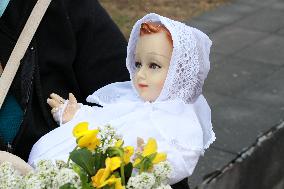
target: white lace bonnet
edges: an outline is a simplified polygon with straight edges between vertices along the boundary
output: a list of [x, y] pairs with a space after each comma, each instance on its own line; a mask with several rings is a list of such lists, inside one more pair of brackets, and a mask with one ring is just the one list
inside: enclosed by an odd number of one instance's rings
[[186, 25], [180, 22], [172, 20], [154, 13], [151, 13], [146, 15], [135, 23], [131, 33], [127, 49], [126, 65], [130, 75], [131, 80], [133, 79], [135, 71], [135, 50], [140, 31], [141, 24], [145, 22], [161, 22], [170, 31], [173, 42], [173, 51], [169, 69], [165, 83], [160, 95], [156, 101], [162, 101], [170, 99], [180, 98], [186, 103], [193, 103], [202, 92], [202, 88], [210, 67], [209, 57], [210, 49], [212, 43], [208, 36], [199, 30]]

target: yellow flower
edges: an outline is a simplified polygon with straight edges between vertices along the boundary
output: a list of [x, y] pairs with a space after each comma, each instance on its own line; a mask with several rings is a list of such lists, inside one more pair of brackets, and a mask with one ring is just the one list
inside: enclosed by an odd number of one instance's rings
[[[155, 139], [151, 138], [149, 138], [149, 139], [143, 150], [142, 155], [142, 157], [147, 157], [155, 153], [157, 153], [152, 162], [153, 164], [157, 164], [158, 163], [166, 160], [167, 156], [165, 153], [158, 153], [157, 150], [157, 143]], [[138, 157], [139, 158], [135, 159], [134, 163], [134, 167], [138, 165], [141, 161], [142, 160]]]
[[133, 154], [134, 152], [134, 148], [131, 146], [127, 146], [125, 147], [124, 148], [123, 160], [126, 165], [127, 164], [130, 162], [130, 158]]
[[106, 168], [108, 168], [112, 171], [113, 171], [120, 167], [121, 163], [121, 161], [120, 157], [115, 157], [109, 158], [110, 157], [106, 158], [105, 162], [106, 166]]
[[88, 127], [89, 123], [87, 122], [82, 122], [78, 124], [74, 127], [73, 132], [73, 136], [78, 139], [80, 137], [86, 134], [85, 133], [87, 130], [88, 132]]
[[92, 180], [92, 185], [97, 188], [101, 188], [105, 186], [106, 185], [113, 185], [114, 183], [115, 189], [125, 189], [124, 185], [123, 187], [121, 183], [121, 178], [117, 178], [113, 175], [108, 179], [104, 179], [103, 176], [103, 172], [105, 172], [105, 169], [100, 169], [96, 175], [91, 178]]
[[86, 147], [87, 148], [92, 151], [93, 150], [100, 144], [100, 140], [97, 137], [97, 133], [98, 135], [99, 130], [89, 130], [88, 127], [89, 123], [87, 122], [81, 122], [74, 127], [73, 132], [73, 136], [76, 137], [78, 146], [82, 148]]
[[106, 185], [107, 183], [108, 185], [108, 181], [107, 179], [109, 176], [111, 172], [110, 169], [106, 168], [102, 169], [100, 169], [96, 174], [95, 176], [91, 177], [92, 181], [92, 185], [97, 188], [100, 188]]
[[115, 157], [109, 158], [108, 156], [105, 161], [106, 167], [99, 170], [96, 175], [91, 178], [92, 180], [92, 185], [97, 188], [100, 188], [108, 184], [109, 185], [115, 184], [115, 189], [120, 189], [124, 188], [121, 184], [121, 180], [120, 178], [116, 178], [113, 174], [109, 179], [109, 177], [112, 172], [113, 171], [120, 167], [121, 163], [120, 157]]
[[123, 140], [119, 140], [115, 143], [115, 147], [119, 147], [118, 148], [122, 146], [123, 144]]
[[122, 178], [116, 178], [115, 183], [115, 189], [125, 189], [125, 186], [122, 186], [121, 179]]
[[92, 151], [93, 149], [94, 151], [99, 144], [100, 144], [100, 140], [97, 137], [97, 135], [99, 131], [97, 130], [89, 130], [85, 132], [83, 136], [80, 136], [82, 137], [78, 139], [78, 146], [82, 148], [86, 147], [87, 148]]

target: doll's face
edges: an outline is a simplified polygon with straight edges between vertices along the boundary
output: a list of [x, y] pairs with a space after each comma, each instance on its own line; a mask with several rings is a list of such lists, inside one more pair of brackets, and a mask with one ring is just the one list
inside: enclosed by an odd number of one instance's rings
[[158, 33], [149, 34], [140, 36], [137, 43], [136, 47], [135, 56], [135, 61], [136, 71], [134, 77], [134, 85], [140, 96], [144, 101], [148, 101], [152, 102], [156, 100], [159, 96], [164, 84], [167, 75], [172, 53], [172, 46], [166, 36], [166, 32], [162, 31]]

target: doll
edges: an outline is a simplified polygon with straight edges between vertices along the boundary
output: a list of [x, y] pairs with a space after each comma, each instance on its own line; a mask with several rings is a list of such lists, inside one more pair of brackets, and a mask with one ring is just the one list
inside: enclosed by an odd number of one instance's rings
[[29, 163], [33, 164], [40, 159], [67, 159], [69, 152], [75, 147], [75, 141], [72, 136], [73, 126], [82, 121], [88, 121], [94, 129], [99, 125], [111, 124], [122, 136], [126, 145], [136, 146], [137, 136], [145, 140], [151, 137], [157, 140], [160, 151], [167, 153], [168, 159], [173, 167], [173, 173], [170, 179], [170, 184], [175, 183], [191, 175], [198, 161], [199, 157], [215, 139], [215, 135], [212, 129], [210, 108], [202, 94], [202, 86], [209, 70], [209, 56], [211, 41], [208, 36], [196, 29], [176, 21], [151, 13], [136, 22], [131, 33], [127, 50], [126, 66], [130, 74], [131, 81], [113, 83], [101, 88], [88, 97], [86, 101], [100, 105], [103, 107], [94, 107], [78, 104], [74, 96], [70, 93], [68, 102], [53, 93], [48, 101], [55, 119], [60, 123], [60, 127], [43, 136], [34, 146], [29, 157]]

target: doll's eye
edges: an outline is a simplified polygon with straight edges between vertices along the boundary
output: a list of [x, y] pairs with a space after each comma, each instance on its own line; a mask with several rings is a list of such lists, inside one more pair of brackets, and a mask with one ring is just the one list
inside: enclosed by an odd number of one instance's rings
[[143, 65], [139, 62], [135, 62], [135, 67], [137, 68], [141, 68], [142, 66]]
[[149, 66], [150, 69], [158, 69], [162, 67], [155, 63], [150, 63]]

